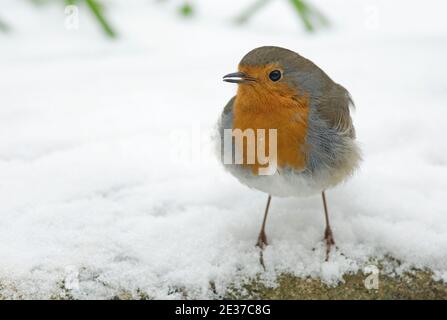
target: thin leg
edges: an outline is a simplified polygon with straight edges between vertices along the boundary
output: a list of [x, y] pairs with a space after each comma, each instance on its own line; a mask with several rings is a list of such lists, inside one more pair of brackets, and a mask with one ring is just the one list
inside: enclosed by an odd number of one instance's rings
[[324, 206], [325, 218], [326, 226], [324, 234], [324, 239], [326, 242], [326, 261], [328, 261], [329, 257], [329, 255], [332, 245], [335, 245], [335, 243], [332, 231], [330, 225], [326, 199], [324, 190], [322, 193], [323, 204]]
[[268, 198], [264, 216], [261, 228], [256, 246], [260, 247], [262, 249], [266, 246], [268, 245], [267, 238], [265, 232], [265, 227], [268, 213], [271, 200], [271, 195], [269, 195]]

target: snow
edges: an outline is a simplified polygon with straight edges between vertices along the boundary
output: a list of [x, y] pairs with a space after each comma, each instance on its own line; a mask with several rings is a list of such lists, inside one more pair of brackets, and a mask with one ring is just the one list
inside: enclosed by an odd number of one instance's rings
[[[116, 41], [105, 39], [81, 6], [79, 30], [65, 30], [63, 8], [53, 4], [36, 9], [26, 2], [4, 0], [7, 9], [0, 17], [13, 28], [13, 32], [1, 35], [0, 59], [0, 297], [49, 298], [67, 293], [76, 298], [109, 298], [126, 291], [136, 297], [141, 291], [153, 298], [182, 298], [185, 291], [190, 298], [221, 298], [230, 284], [240, 284], [258, 274], [272, 285], [280, 272], [317, 277], [330, 284], [341, 280], [344, 273], [354, 272], [388, 255], [402, 262], [396, 273], [415, 267], [432, 269], [436, 278], [447, 281], [447, 211], [444, 203], [447, 187], [447, 146], [445, 142], [447, 87], [445, 57], [447, 53], [447, 24], [443, 16], [447, 5], [440, 1], [425, 1], [426, 14], [402, 1], [346, 1], [320, 0], [313, 2], [331, 18], [333, 28], [316, 35], [304, 34], [295, 15], [283, 1], [276, 1], [243, 27], [231, 25], [231, 19], [251, 1], [197, 1], [198, 17], [184, 20], [176, 16], [175, 7], [181, 2], [109, 1], [108, 12], [121, 37]], [[265, 272], [259, 262], [259, 250], [254, 247], [267, 196], [240, 184], [215, 159], [210, 135], [222, 109], [236, 88], [221, 81], [221, 75], [235, 71], [239, 60], [249, 50], [260, 45], [278, 45], [293, 49], [317, 63], [335, 80], [349, 89], [357, 105], [354, 119], [364, 156], [362, 167], [352, 179], [327, 193], [334, 234], [339, 249], [324, 263], [323, 210], [320, 197], [273, 199], [266, 232], [271, 245], [264, 250]]]

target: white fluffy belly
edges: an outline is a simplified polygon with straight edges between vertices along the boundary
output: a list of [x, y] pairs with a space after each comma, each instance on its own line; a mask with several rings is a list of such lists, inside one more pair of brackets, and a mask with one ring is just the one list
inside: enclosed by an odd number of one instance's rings
[[311, 176], [309, 173], [290, 170], [280, 170], [272, 175], [253, 175], [251, 170], [245, 168], [238, 165], [225, 165], [226, 169], [231, 173], [242, 183], [252, 188], [262, 191], [271, 195], [281, 197], [289, 197], [293, 196], [298, 197], [303, 196], [307, 196], [318, 193], [331, 186], [330, 179], [322, 177], [318, 178]]

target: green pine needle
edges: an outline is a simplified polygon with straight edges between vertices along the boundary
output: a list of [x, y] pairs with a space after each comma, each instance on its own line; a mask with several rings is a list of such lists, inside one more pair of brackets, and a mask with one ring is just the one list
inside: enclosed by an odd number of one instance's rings
[[236, 18], [236, 23], [241, 24], [246, 23], [250, 18], [267, 4], [272, 1], [270, 0], [257, 0], [257, 1], [253, 3]]
[[316, 8], [312, 7], [303, 0], [289, 0], [292, 5], [300, 17], [303, 23], [306, 30], [310, 32], [315, 31], [316, 27], [316, 23], [318, 23], [322, 26], [330, 25], [328, 19], [319, 11]]
[[300, 17], [307, 31], [311, 32], [314, 31], [314, 27], [311, 21], [309, 8], [305, 2], [301, 0], [290, 0], [291, 3], [296, 10]]
[[108, 36], [111, 38], [115, 38], [116, 37], [116, 33], [115, 32], [105, 18], [103, 14], [102, 9], [98, 3], [94, 0], [85, 0], [87, 5], [90, 9], [93, 14], [94, 15], [101, 26], [103, 30], [106, 34]]

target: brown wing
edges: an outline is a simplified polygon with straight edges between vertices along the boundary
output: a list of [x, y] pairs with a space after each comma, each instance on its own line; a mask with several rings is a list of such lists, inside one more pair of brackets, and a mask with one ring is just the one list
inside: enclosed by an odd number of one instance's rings
[[350, 107], [354, 106], [352, 99], [348, 91], [340, 85], [335, 84], [318, 102], [317, 112], [321, 119], [325, 120], [329, 127], [335, 129], [341, 133], [345, 134], [351, 138], [355, 138], [355, 131], [350, 114]]

